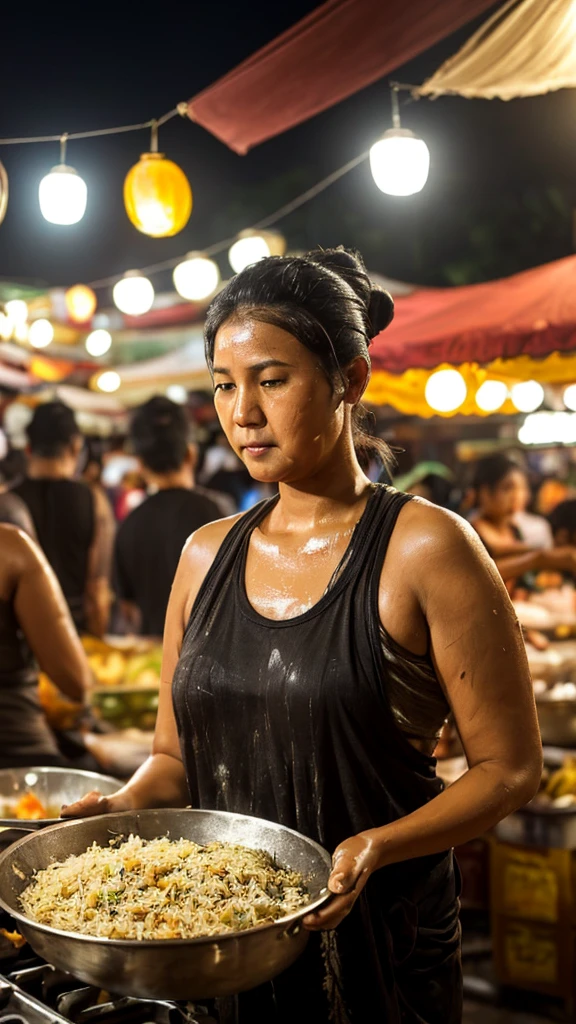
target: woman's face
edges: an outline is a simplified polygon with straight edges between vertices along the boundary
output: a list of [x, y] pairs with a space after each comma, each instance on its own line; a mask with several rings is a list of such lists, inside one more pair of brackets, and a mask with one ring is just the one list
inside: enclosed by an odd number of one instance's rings
[[279, 327], [247, 318], [228, 320], [217, 332], [214, 351], [215, 406], [223, 429], [231, 446], [245, 464], [253, 478], [261, 482], [295, 482], [309, 479], [326, 467], [343, 432], [345, 419], [345, 404], [334, 392], [316, 357], [294, 337]]
[[492, 489], [488, 487], [481, 488], [480, 495], [480, 502], [482, 513], [494, 519], [505, 519], [509, 518], [526, 507], [529, 494], [525, 475], [519, 470], [514, 469], [509, 471], [503, 479]]

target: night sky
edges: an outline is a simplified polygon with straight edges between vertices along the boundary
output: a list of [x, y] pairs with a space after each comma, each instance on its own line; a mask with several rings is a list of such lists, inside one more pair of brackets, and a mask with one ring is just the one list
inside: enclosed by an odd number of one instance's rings
[[[503, 103], [446, 98], [403, 106], [403, 123], [425, 137], [433, 156], [429, 182], [423, 194], [403, 200], [385, 196], [374, 187], [367, 164], [360, 167], [317, 200], [279, 225], [293, 248], [343, 243], [364, 249], [370, 268], [397, 278], [442, 285], [461, 273], [491, 277], [566, 255], [571, 251], [570, 208], [576, 204], [576, 91], [566, 90], [546, 97]], [[389, 90], [384, 79], [331, 110], [240, 157], [195, 124], [177, 118], [160, 131], [160, 149], [184, 168], [193, 187], [195, 208], [187, 229], [173, 239], [153, 240], [140, 235], [128, 222], [122, 203], [122, 183], [128, 169], [148, 147], [147, 132], [69, 143], [67, 160], [84, 176], [89, 188], [88, 212], [79, 224], [68, 229], [47, 224], [38, 210], [38, 181], [59, 160], [58, 144], [0, 148], [10, 180], [10, 205], [0, 232], [0, 278], [58, 286], [91, 280], [202, 248], [261, 217], [365, 149], [390, 125]], [[160, 115], [205, 87], [319, 4], [298, 0], [278, 4], [234, 3], [51, 5], [4, 4], [2, 14], [0, 136], [13, 136], [76, 131], [142, 121]], [[392, 75], [401, 81], [420, 82], [457, 48], [486, 15]], [[462, 270], [471, 253], [476, 267]], [[169, 287], [168, 275], [154, 283]]]

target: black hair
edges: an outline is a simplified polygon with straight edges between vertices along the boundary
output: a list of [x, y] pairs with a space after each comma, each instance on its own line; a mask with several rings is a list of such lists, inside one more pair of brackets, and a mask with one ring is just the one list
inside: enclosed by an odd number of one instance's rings
[[45, 458], [56, 458], [62, 455], [80, 433], [73, 410], [62, 401], [51, 401], [40, 405], [36, 409], [26, 431], [31, 450], [34, 455]]
[[483, 458], [478, 461], [475, 468], [473, 480], [473, 486], [477, 493], [484, 486], [493, 492], [511, 471], [518, 471], [526, 475], [526, 470], [520, 463], [509, 455], [504, 453], [497, 453]]
[[[212, 371], [216, 333], [227, 320], [237, 315], [248, 315], [253, 319], [281, 327], [317, 356], [325, 373], [336, 392], [343, 392], [346, 386], [344, 368], [360, 355], [370, 367], [369, 346], [374, 336], [388, 326], [394, 316], [394, 304], [390, 295], [370, 282], [359, 252], [340, 248], [312, 251], [301, 257], [268, 257], [238, 273], [215, 298], [208, 309], [205, 328], [205, 347], [208, 366]], [[366, 412], [359, 404], [353, 412], [353, 439], [357, 454], [365, 459], [375, 454], [385, 465], [391, 462], [390, 449], [384, 441], [369, 434], [365, 428]]]
[[560, 503], [553, 509], [548, 518], [551, 528], [554, 534], [563, 529], [567, 530], [571, 537], [576, 531], [576, 499], [569, 499]]
[[189, 426], [184, 408], [165, 397], [157, 396], [152, 398], [138, 409], [133, 416], [130, 427], [130, 435], [133, 451], [150, 471], [161, 474], [179, 470], [184, 462], [188, 451], [188, 442]]

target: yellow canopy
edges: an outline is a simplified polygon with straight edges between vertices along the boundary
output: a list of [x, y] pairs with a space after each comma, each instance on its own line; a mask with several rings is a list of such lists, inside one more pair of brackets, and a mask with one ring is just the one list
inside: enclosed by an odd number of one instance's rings
[[[365, 395], [366, 401], [378, 405], [388, 404], [404, 414], [429, 418], [435, 415], [450, 417], [456, 415], [490, 415], [476, 406], [475, 393], [485, 380], [501, 380], [510, 386], [521, 381], [536, 380], [543, 384], [570, 384], [576, 382], [576, 354], [553, 353], [543, 360], [535, 360], [528, 356], [519, 356], [510, 360], [497, 359], [484, 366], [473, 363], [465, 363], [455, 366], [444, 363], [432, 369], [409, 369], [399, 376], [383, 370], [375, 370]], [[467, 384], [467, 398], [459, 408], [449, 413], [437, 413], [428, 406], [425, 397], [425, 387], [430, 376], [439, 369], [459, 369]], [[498, 413], [517, 414], [517, 410], [508, 398]]]

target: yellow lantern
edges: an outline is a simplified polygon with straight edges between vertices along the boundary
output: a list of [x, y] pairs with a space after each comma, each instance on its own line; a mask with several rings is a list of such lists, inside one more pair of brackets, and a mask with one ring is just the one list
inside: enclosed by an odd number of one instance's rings
[[139, 162], [129, 171], [124, 184], [124, 199], [127, 215], [134, 226], [143, 233], [156, 238], [174, 236], [185, 227], [190, 217], [193, 203], [191, 187], [183, 171], [173, 162], [165, 158], [165, 155], [157, 152], [149, 152], [142, 155]]
[[65, 302], [67, 311], [70, 319], [77, 323], [87, 323], [93, 316], [97, 306], [97, 299], [93, 290], [87, 286], [83, 285], [75, 285], [66, 291], [65, 296]]

